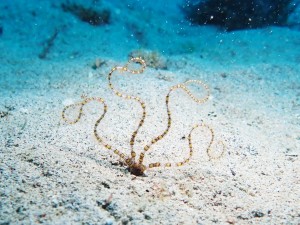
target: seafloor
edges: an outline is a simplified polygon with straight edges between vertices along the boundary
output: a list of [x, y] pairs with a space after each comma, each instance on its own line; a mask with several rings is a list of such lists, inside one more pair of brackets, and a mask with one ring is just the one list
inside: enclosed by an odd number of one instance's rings
[[[109, 9], [111, 13], [110, 21], [107, 25], [94, 26], [83, 22], [68, 12], [63, 12], [60, 1], [32, 1], [0, 1], [0, 25], [2, 29], [0, 38], [0, 224], [227, 224], [300, 224], [300, 218], [300, 49], [300, 31], [289, 27], [270, 27], [253, 30], [236, 31], [228, 33], [213, 27], [190, 26], [181, 13], [177, 2], [169, 0], [154, 4], [143, 1], [92, 1], [91, 5]], [[128, 155], [130, 151], [130, 138], [137, 125], [142, 112], [138, 103], [118, 98], [108, 87], [107, 75], [113, 66], [123, 66], [131, 55], [143, 54], [149, 65], [143, 74], [135, 75], [122, 73], [114, 75], [112, 80], [116, 88], [126, 93], [138, 96], [145, 101], [147, 108], [147, 118], [136, 139], [135, 150], [140, 153], [141, 148], [164, 130], [168, 122], [165, 101], [165, 97], [170, 87], [190, 79], [200, 79], [209, 86], [211, 95], [208, 101], [200, 105], [191, 100], [184, 92], [179, 90], [170, 96], [170, 109], [172, 113], [172, 127], [167, 136], [156, 144], [145, 156], [145, 162], [178, 162], [189, 154], [187, 136], [193, 124], [204, 122], [214, 128], [216, 143], [221, 139], [225, 145], [225, 154], [219, 160], [209, 160], [205, 150], [210, 142], [210, 135], [206, 129], [198, 129], [193, 134], [194, 153], [190, 162], [183, 167], [166, 169], [148, 169], [145, 176], [131, 175], [118, 157], [107, 150], [93, 138], [93, 127], [96, 120], [103, 112], [103, 106], [96, 103], [88, 104], [83, 110], [84, 114], [78, 123], [71, 125], [64, 122], [61, 116], [63, 108], [67, 105], [80, 101], [82, 95], [101, 97], [107, 102], [108, 112], [97, 130], [107, 141]], [[219, 145], [213, 144], [212, 149], [220, 149]], [[192, 88], [192, 93], [197, 95], [198, 89]]]

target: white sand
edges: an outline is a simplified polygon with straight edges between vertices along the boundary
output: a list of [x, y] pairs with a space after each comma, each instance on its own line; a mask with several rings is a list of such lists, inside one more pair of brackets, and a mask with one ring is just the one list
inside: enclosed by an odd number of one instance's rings
[[[156, 144], [145, 158], [146, 162], [179, 161], [188, 154], [188, 142], [180, 138], [187, 135], [193, 124], [203, 121], [214, 128], [217, 140], [223, 140], [226, 146], [226, 154], [218, 161], [209, 161], [205, 151], [209, 138], [207, 131], [199, 129], [195, 133], [193, 141], [195, 151], [191, 162], [180, 168], [146, 170], [146, 177], [137, 177], [130, 174], [116, 156], [110, 153], [93, 138], [93, 126], [98, 115], [102, 113], [103, 107], [95, 102], [90, 104], [84, 109], [85, 115], [76, 125], [70, 125], [63, 122], [61, 112], [65, 105], [79, 101], [82, 94], [104, 98], [108, 105], [108, 112], [98, 131], [116, 147], [129, 154], [129, 139], [138, 122], [141, 111], [137, 103], [118, 98], [110, 91], [106, 78], [109, 70], [116, 65], [123, 65], [129, 52], [135, 48], [134, 44], [120, 47], [113, 40], [105, 44], [106, 51], [100, 52], [101, 43], [96, 43], [96, 37], [103, 41], [98, 34], [87, 33], [87, 37], [74, 34], [69, 46], [63, 44], [63, 40], [70, 36], [63, 33], [46, 60], [37, 59], [40, 48], [34, 48], [25, 40], [19, 39], [22, 35], [11, 38], [4, 32], [1, 42], [0, 98], [1, 97], [0, 111], [9, 113], [0, 119], [0, 224], [209, 224], [300, 224], [300, 165], [299, 161], [300, 145], [300, 66], [299, 32], [274, 27], [260, 30], [217, 34], [216, 30], [209, 28], [192, 28], [186, 31], [192, 35], [189, 44], [196, 48], [192, 54], [183, 53], [178, 43], [175, 56], [168, 56], [168, 70], [156, 70], [149, 68], [141, 75], [112, 76], [115, 86], [129, 94], [140, 96], [146, 103], [149, 115], [138, 136], [135, 148], [137, 152], [154, 137], [163, 131], [167, 123], [167, 118], [164, 99], [169, 87], [189, 79], [200, 79], [209, 85], [212, 94], [209, 101], [201, 105], [196, 104], [182, 91], [173, 92], [170, 102], [174, 123], [168, 136]], [[96, 58], [106, 59], [106, 64], [94, 71], [90, 66]], [[114, 32], [111, 38], [115, 40], [124, 36]], [[87, 25], [78, 23], [82, 30], [92, 29]], [[90, 51], [92, 42], [96, 44], [95, 51]], [[119, 24], [113, 24], [109, 29], [115, 30]], [[186, 44], [186, 36], [178, 41]], [[73, 57], [76, 50], [81, 53]], [[68, 20], [66, 14], [61, 20]], [[72, 25], [67, 32], [72, 33]], [[86, 43], [79, 46], [73, 43]], [[52, 23], [59, 23], [58, 19]]]

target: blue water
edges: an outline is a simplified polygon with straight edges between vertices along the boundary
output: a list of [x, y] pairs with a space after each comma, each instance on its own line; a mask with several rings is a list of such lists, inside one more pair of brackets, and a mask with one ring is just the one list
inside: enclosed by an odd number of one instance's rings
[[[47, 53], [47, 58], [54, 60], [67, 59], [71, 57], [79, 57], [91, 54], [99, 54], [107, 57], [124, 59], [131, 50], [140, 48], [158, 51], [166, 55], [185, 54], [193, 54], [201, 57], [201, 51], [214, 50], [203, 59], [207, 59], [216, 52], [223, 49], [225, 44], [227, 48], [236, 48], [240, 51], [246, 51], [238, 44], [242, 41], [259, 51], [263, 51], [264, 42], [283, 42], [278, 37], [274, 37], [265, 36], [273, 30], [278, 31], [282, 37], [298, 39], [297, 19], [299, 9], [289, 17], [289, 26], [271, 27], [266, 26], [253, 32], [253, 30], [242, 30], [233, 31], [229, 34], [220, 26], [202, 26], [191, 23], [183, 12], [182, 6], [195, 4], [199, 1], [167, 0], [154, 3], [145, 0], [115, 1], [70, 1], [78, 5], [100, 11], [104, 9], [110, 12], [109, 24], [94, 26], [82, 21], [72, 13], [64, 11], [61, 6], [65, 1], [1, 1], [0, 5], [2, 13], [0, 18], [2, 55], [13, 54], [29, 58], [33, 58], [40, 53], [56, 31], [57, 35]], [[270, 50], [274, 56], [277, 54], [270, 45]], [[278, 47], [283, 43], [277, 43]], [[240, 54], [236, 54], [237, 59]], [[294, 45], [297, 46], [297, 40]]]
[[[4, 87], [16, 82], [21, 84], [23, 78], [28, 83], [41, 73], [39, 68], [46, 71], [51, 67], [55, 70], [58, 66], [50, 67], [53, 62], [69, 64], [76, 67], [98, 58], [117, 60], [127, 60], [131, 52], [138, 49], [143, 49], [156, 52], [167, 58], [174, 56], [188, 56], [204, 67], [212, 63], [215, 68], [226, 69], [238, 65], [252, 65], [264, 63], [281, 64], [293, 64], [297, 70], [300, 58], [299, 41], [299, 7], [288, 17], [287, 24], [283, 26], [265, 26], [255, 29], [243, 29], [227, 32], [224, 27], [212, 24], [204, 25], [199, 25], [191, 22], [183, 12], [182, 7], [196, 5], [197, 1], [170, 0], [153, 3], [145, 0], [108, 1], [33, 1], [17, 0], [17, 1], [0, 1], [1, 16], [0, 21], [0, 55], [2, 67], [1, 76], [1, 86]], [[62, 4], [68, 3], [71, 7], [75, 5], [100, 12], [107, 10], [110, 16], [106, 24], [94, 25], [82, 19], [70, 11], [63, 10]], [[56, 70], [55, 75], [50, 73], [50, 77], [61, 77]], [[14, 76], [11, 74], [19, 74], [23, 76]]]

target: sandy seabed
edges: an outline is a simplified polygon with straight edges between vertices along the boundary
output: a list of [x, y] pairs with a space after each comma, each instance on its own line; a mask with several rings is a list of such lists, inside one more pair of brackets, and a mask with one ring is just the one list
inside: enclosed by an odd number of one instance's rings
[[[145, 157], [145, 163], [158, 162], [177, 162], [188, 156], [188, 141], [186, 137], [194, 124], [204, 122], [214, 128], [216, 141], [222, 140], [226, 146], [224, 156], [217, 160], [209, 160], [206, 150], [210, 140], [210, 133], [204, 129], [198, 129], [193, 134], [194, 153], [190, 162], [183, 167], [166, 169], [148, 169], [143, 177], [131, 175], [118, 157], [98, 143], [93, 136], [94, 123], [103, 111], [103, 105], [92, 102], [83, 109], [84, 114], [78, 123], [71, 125], [64, 122], [61, 116], [63, 108], [67, 105], [81, 101], [81, 95], [105, 98], [109, 110], [97, 130], [109, 143], [126, 154], [130, 152], [130, 138], [138, 123], [142, 112], [138, 103], [118, 98], [108, 87], [107, 75], [112, 67], [125, 65], [131, 46], [126, 46], [115, 54], [123, 54], [123, 58], [109, 57], [109, 52], [104, 50], [103, 55], [92, 52], [75, 56], [71, 50], [59, 53], [62, 47], [54, 46], [47, 60], [27, 56], [39, 53], [39, 49], [30, 51], [26, 40], [18, 39], [19, 46], [12, 45], [14, 41], [4, 34], [0, 43], [3, 50], [0, 54], [1, 62], [0, 149], [0, 224], [218, 224], [300, 224], [300, 165], [299, 161], [300, 143], [300, 67], [299, 34], [286, 28], [272, 28], [249, 32], [223, 33], [210, 43], [211, 47], [201, 46], [192, 54], [184, 53], [166, 56], [167, 70], [147, 68], [143, 74], [115, 74], [112, 79], [115, 87], [125, 93], [138, 96], [146, 102], [147, 118], [136, 139], [135, 149], [139, 154], [143, 146], [165, 130], [168, 121], [164, 98], [170, 87], [190, 79], [200, 79], [210, 87], [211, 95], [208, 101], [200, 105], [191, 100], [182, 90], [175, 91], [170, 98], [170, 107], [172, 114], [172, 127], [167, 136], [152, 147]], [[194, 37], [191, 43], [210, 39], [216, 31], [210, 28], [200, 28], [204, 32], [201, 39]], [[91, 65], [97, 58], [102, 58], [106, 63], [94, 70]], [[204, 92], [191, 86], [192, 93], [200, 97]], [[105, 49], [116, 49], [113, 43]], [[69, 116], [77, 116], [71, 109]], [[248, 38], [261, 37], [247, 42]], [[67, 54], [70, 58], [62, 60]], [[213, 145], [216, 150], [221, 146]]]

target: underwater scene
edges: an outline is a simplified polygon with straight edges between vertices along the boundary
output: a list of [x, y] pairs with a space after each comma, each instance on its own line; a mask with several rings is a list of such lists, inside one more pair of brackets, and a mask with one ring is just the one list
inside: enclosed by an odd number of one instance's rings
[[101, 224], [106, 225], [127, 224], [300, 224], [300, 0], [294, 0], [110, 0], [0, 0], [0, 225], [25, 224]]

